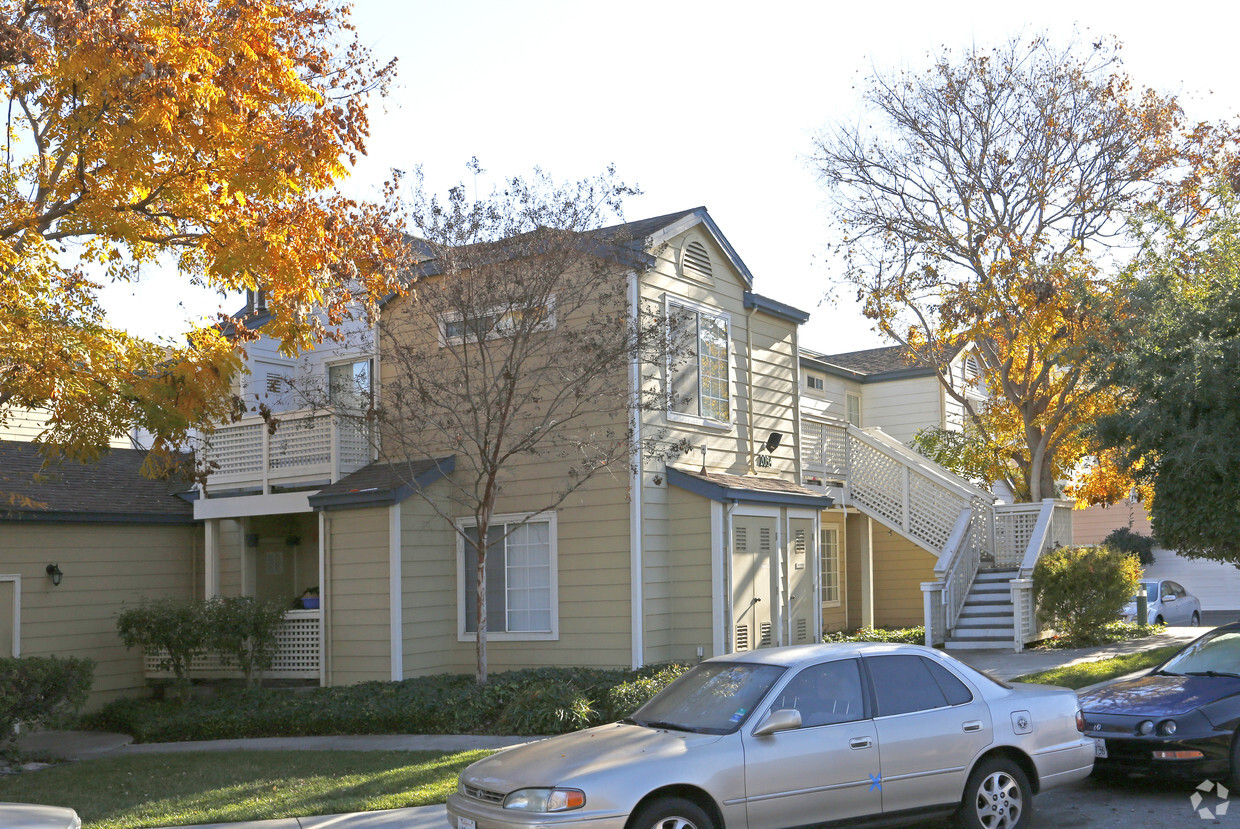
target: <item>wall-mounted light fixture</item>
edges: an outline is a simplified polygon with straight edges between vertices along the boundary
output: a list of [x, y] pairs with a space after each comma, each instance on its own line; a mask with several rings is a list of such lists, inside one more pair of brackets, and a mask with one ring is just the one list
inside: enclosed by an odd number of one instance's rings
[[772, 432], [765, 443], [764, 447], [768, 453], [772, 453], [780, 446], [782, 439], [782, 433], [776, 432]]
[[53, 586], [60, 586], [63, 577], [63, 573], [57, 564], [48, 564], [45, 569], [46, 572], [51, 578]]
[[246, 547], [257, 547], [259, 542], [259, 535], [256, 533], [247, 533], [244, 538]]

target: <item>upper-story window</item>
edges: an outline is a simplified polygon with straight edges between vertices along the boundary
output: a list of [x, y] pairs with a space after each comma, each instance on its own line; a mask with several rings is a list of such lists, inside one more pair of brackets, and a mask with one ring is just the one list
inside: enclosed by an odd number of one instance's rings
[[667, 301], [667, 315], [674, 346], [688, 350], [669, 365], [669, 382], [673, 398], [668, 415], [669, 419], [706, 424], [726, 424], [731, 422], [730, 379], [730, 317], [723, 312], [670, 297]]
[[556, 325], [554, 297], [549, 302], [533, 306], [509, 309], [498, 307], [466, 312], [451, 312], [441, 316], [439, 322], [440, 345], [455, 345], [499, 337], [509, 336], [528, 320], [533, 323], [532, 331], [552, 330]]
[[335, 407], [349, 409], [369, 409], [373, 389], [372, 380], [372, 363], [369, 359], [328, 365], [328, 390], [329, 402]]
[[846, 419], [849, 424], [857, 427], [861, 427], [861, 401], [859, 395], [846, 394]]
[[806, 387], [809, 389], [819, 391], [823, 391], [825, 387], [824, 377], [806, 374]]

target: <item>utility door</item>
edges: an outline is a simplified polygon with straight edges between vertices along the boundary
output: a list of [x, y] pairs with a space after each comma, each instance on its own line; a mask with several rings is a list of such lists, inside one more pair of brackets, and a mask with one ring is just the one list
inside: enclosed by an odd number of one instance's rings
[[775, 517], [734, 515], [732, 527], [733, 635], [733, 651], [743, 651], [778, 645], [773, 612], [778, 549], [778, 521]]
[[787, 633], [787, 643], [793, 645], [817, 642], [815, 616], [814, 568], [817, 557], [817, 542], [813, 518], [790, 518], [788, 522], [789, 528], [788, 559], [786, 564], [787, 598], [786, 618], [788, 622]]

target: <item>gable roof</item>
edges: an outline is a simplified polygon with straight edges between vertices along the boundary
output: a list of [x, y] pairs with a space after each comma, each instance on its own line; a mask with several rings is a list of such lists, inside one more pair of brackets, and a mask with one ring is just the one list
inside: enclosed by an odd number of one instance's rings
[[829, 374], [864, 383], [935, 376], [934, 367], [927, 362], [912, 355], [905, 346], [896, 345], [828, 355], [802, 349], [800, 361], [803, 366]]
[[442, 458], [396, 463], [377, 461], [362, 468], [321, 489], [308, 498], [310, 506], [317, 510], [332, 510], [376, 506], [388, 506], [402, 502], [418, 490], [453, 472], [455, 467], [455, 456], [447, 456]]
[[142, 476], [140, 471], [147, 453], [141, 450], [113, 449], [92, 464], [64, 460], [43, 469], [44, 457], [36, 444], [0, 440], [0, 492], [21, 494], [39, 502], [39, 506], [0, 504], [0, 521], [32, 521], [55, 522], [193, 524], [193, 509], [189, 499], [179, 495], [190, 491], [191, 485], [183, 480], [153, 480]]

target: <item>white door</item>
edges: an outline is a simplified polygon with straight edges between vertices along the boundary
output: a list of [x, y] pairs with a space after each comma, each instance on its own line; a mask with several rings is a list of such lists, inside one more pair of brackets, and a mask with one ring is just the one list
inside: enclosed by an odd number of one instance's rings
[[776, 517], [734, 515], [732, 528], [733, 634], [733, 651], [746, 651], [778, 644], [772, 616], [775, 568], [774, 563], [777, 550], [777, 521]]
[[14, 657], [18, 655], [17, 603], [18, 599], [17, 581], [15, 577], [0, 579], [0, 658]]
[[816, 635], [813, 569], [817, 555], [817, 549], [813, 518], [789, 518], [788, 554], [786, 563], [787, 599], [785, 617], [788, 621], [787, 632], [787, 643], [792, 645], [813, 643], [819, 639]]

